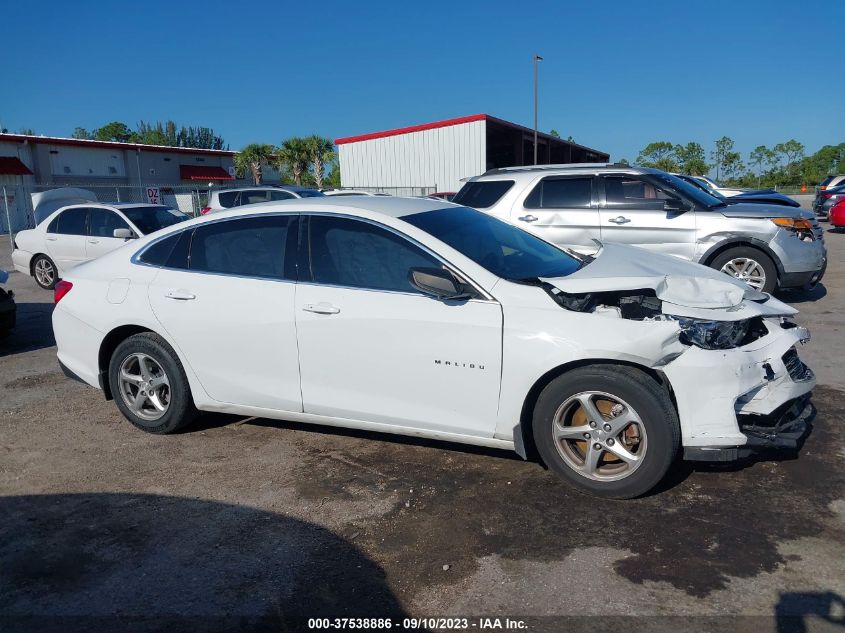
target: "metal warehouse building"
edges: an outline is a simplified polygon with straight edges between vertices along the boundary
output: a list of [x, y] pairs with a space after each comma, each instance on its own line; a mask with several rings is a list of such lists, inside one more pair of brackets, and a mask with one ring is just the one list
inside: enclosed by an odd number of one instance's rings
[[[14, 134], [0, 134], [0, 233], [19, 230], [33, 225], [34, 219], [31, 200], [32, 193], [63, 186], [81, 187], [92, 192], [103, 202], [143, 202], [156, 200], [190, 213], [201, 207], [201, 196], [207, 195], [209, 183], [221, 184], [235, 180], [233, 164], [235, 151], [175, 147]], [[154, 192], [159, 198], [151, 198], [149, 192]]]
[[233, 180], [233, 158], [236, 152], [228, 151], [175, 147], [13, 134], [0, 134], [0, 184], [13, 185], [133, 185], [189, 183], [193, 181], [211, 182]]
[[[425, 124], [337, 139], [342, 186], [352, 188], [382, 188], [400, 193], [406, 188], [435, 189], [439, 191], [458, 191], [462, 178], [474, 176], [493, 168], [533, 164], [534, 146], [534, 133], [532, 129], [484, 114], [478, 114]], [[538, 135], [538, 164], [551, 164], [587, 162], [608, 162], [609, 154], [543, 133]]]

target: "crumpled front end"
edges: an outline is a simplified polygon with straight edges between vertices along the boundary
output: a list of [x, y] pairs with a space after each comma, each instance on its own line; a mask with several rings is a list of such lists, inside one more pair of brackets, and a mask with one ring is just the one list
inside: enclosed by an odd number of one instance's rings
[[734, 349], [712, 350], [693, 347], [659, 369], [666, 376], [674, 392], [681, 424], [685, 459], [725, 461], [741, 457], [752, 450], [771, 448], [794, 448], [808, 430], [807, 420], [809, 413], [808, 395], [816, 383], [814, 373], [800, 361], [797, 348], [810, 338], [808, 330], [782, 318], [765, 318], [764, 324], [769, 333], [748, 344]]

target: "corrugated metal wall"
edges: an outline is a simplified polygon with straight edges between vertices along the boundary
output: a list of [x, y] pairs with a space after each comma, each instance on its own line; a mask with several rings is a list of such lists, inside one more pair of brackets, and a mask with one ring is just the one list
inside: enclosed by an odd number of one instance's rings
[[61, 177], [74, 177], [78, 179], [87, 177], [110, 178], [126, 178], [123, 151], [116, 149], [87, 148], [60, 146], [49, 146], [51, 175]]
[[481, 120], [450, 126], [343, 144], [338, 146], [342, 186], [347, 187], [435, 187], [440, 191], [457, 191], [461, 185], [460, 179], [480, 174], [485, 171], [486, 143], [486, 121]]

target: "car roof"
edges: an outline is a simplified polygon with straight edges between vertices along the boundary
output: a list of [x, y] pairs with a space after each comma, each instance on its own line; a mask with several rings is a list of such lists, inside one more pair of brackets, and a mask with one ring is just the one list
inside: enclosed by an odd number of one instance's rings
[[493, 177], [498, 180], [508, 176], [513, 177], [523, 174], [530, 175], [541, 173], [577, 173], [583, 171], [595, 172], [597, 170], [604, 172], [637, 173], [663, 173], [658, 170], [644, 167], [614, 163], [573, 163], [567, 164], [536, 165], [508, 167], [491, 169], [481, 175], [465, 179], [467, 183]]
[[151, 207], [168, 209], [169, 208], [167, 205], [148, 203], [107, 203], [99, 202], [91, 204], [99, 204], [110, 207], [118, 209], [144, 208]]
[[250, 190], [284, 190], [296, 192], [301, 191], [317, 191], [317, 190], [309, 187], [290, 185], [260, 184], [262, 185], [249, 185], [238, 187], [214, 190], [214, 193], [231, 192]]
[[418, 213], [456, 207], [454, 205], [435, 199], [391, 196], [350, 196], [346, 197], [330, 196], [316, 197], [261, 203], [237, 207], [202, 217], [215, 219], [225, 217], [254, 214], [259, 211], [265, 212], [280, 211], [325, 212], [348, 213], [357, 209], [390, 217], [399, 218]]

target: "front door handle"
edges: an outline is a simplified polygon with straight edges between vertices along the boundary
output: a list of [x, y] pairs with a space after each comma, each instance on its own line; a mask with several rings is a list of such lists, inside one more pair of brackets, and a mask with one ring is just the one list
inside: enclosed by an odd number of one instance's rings
[[95, 239], [89, 239], [88, 242], [90, 244], [98, 244], [99, 242], [99, 240]]
[[58, 238], [56, 237], [49, 237], [49, 236], [45, 238], [47, 239], [45, 240], [50, 241], [57, 241]]
[[623, 216], [618, 216], [614, 218], [610, 218], [608, 221], [615, 224], [619, 225], [623, 224], [628, 223], [632, 220]]
[[530, 215], [525, 215], [518, 218], [520, 221], [529, 222], [534, 222], [538, 220], [539, 219], [535, 216], [528, 214]]
[[303, 308], [304, 311], [320, 314], [330, 315], [339, 313], [340, 309], [330, 304], [324, 303], [317, 304], [306, 304]]
[[179, 290], [173, 290], [168, 292], [165, 296], [166, 298], [174, 300], [183, 301], [194, 300], [197, 296], [185, 290]]

